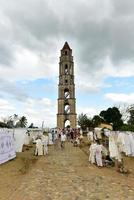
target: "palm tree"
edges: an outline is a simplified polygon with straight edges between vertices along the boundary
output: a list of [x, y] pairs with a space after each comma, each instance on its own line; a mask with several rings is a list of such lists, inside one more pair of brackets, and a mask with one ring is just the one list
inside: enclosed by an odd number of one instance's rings
[[27, 118], [24, 116], [22, 116], [19, 121], [19, 124], [21, 128], [22, 128], [26, 127], [27, 123]]

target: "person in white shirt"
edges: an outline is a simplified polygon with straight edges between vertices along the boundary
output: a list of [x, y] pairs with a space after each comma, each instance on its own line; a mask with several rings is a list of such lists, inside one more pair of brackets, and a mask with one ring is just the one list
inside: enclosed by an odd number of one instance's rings
[[35, 155], [38, 156], [36, 155], [40, 156], [38, 155], [43, 155], [43, 151], [41, 138], [38, 137], [36, 140], [36, 146]]
[[44, 132], [41, 139], [42, 141], [43, 148], [44, 154], [44, 155], [48, 154], [48, 146], [49, 138], [47, 133], [45, 132]]
[[65, 148], [66, 135], [65, 135], [64, 131], [62, 131], [61, 136], [61, 148]]

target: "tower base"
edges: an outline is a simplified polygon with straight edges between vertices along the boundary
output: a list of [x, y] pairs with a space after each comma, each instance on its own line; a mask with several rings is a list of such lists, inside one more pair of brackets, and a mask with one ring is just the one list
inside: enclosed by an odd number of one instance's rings
[[57, 128], [61, 128], [61, 129], [65, 128], [65, 123], [68, 119], [70, 122], [70, 128], [76, 128], [77, 124], [76, 123], [77, 119], [77, 115], [75, 114], [64, 115], [62, 114], [57, 114]]

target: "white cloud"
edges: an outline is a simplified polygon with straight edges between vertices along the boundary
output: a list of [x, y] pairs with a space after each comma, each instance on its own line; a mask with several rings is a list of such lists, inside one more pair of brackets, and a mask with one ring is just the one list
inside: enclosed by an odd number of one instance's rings
[[[113, 77], [114, 78], [118, 78], [118, 77], [122, 78], [129, 77], [133, 77], [134, 75], [134, 64], [130, 62], [125, 62], [115, 67], [112, 63], [109, 57], [107, 56], [103, 63], [101, 67], [101, 70], [95, 70], [95, 71], [90, 73], [89, 71], [77, 72], [78, 79], [77, 77], [76, 81], [76, 85], [78, 88], [79, 89], [86, 92], [99, 92], [102, 88], [111, 87], [110, 85], [106, 85], [105, 80], [107, 78]], [[82, 76], [80, 74], [81, 72]]]
[[19, 115], [17, 116], [26, 116], [26, 117], [28, 121], [28, 125], [32, 124], [33, 122], [35, 126], [41, 127], [43, 120], [44, 122], [44, 126], [51, 127], [55, 127], [56, 125], [56, 115], [57, 109], [55, 105], [55, 102], [52, 102], [52, 100], [48, 98], [37, 99], [29, 98], [22, 102], [21, 102], [18, 110], [18, 106], [15, 107], [7, 101], [8, 100], [0, 99], [0, 120], [7, 119], [9, 115], [10, 116], [14, 114], [15, 113]]
[[29, 98], [25, 100], [27, 101], [24, 102], [24, 106], [28, 108], [30, 108], [34, 107], [36, 102], [35, 101], [33, 98]]
[[38, 99], [31, 99], [29, 98], [24, 105], [24, 111], [23, 109], [24, 114], [27, 118], [29, 123], [34, 123], [34, 125], [41, 127], [42, 122], [44, 121], [44, 125], [47, 126], [52, 127], [56, 126], [56, 107], [52, 105], [55, 105], [55, 102], [52, 102], [52, 100], [48, 98], [44, 97], [46, 98]]
[[0, 99], [0, 121], [4, 121], [4, 119], [9, 119], [7, 118], [15, 113], [15, 107], [10, 103], [8, 103], [10, 102], [4, 99]]
[[38, 114], [38, 112], [31, 108], [26, 108], [25, 111], [26, 115], [33, 116], [39, 115]]
[[52, 106], [52, 102], [51, 99], [47, 98], [43, 98], [39, 101], [42, 105], [43, 106], [47, 106], [48, 107]]
[[4, 111], [7, 112], [5, 111], [10, 111], [15, 110], [14, 106], [11, 105], [7, 100], [1, 99], [0, 100], [0, 110]]
[[103, 66], [104, 67], [100, 70], [102, 71], [99, 71], [100, 75], [100, 77], [104, 78], [109, 77], [130, 77], [134, 76], [134, 63], [130, 61], [123, 61], [117, 65], [115, 67], [113, 64], [109, 56], [108, 55], [104, 61]]
[[87, 115], [87, 116], [92, 118], [94, 115], [98, 115], [99, 113], [99, 112], [96, 108], [88, 107], [79, 107], [77, 111], [77, 113], [78, 115], [82, 113]]
[[107, 93], [106, 95], [105, 93], [105, 98], [110, 100], [114, 102], [120, 103], [124, 103], [133, 104], [134, 102], [134, 93], [127, 94], [119, 93]]
[[84, 92], [87, 92], [85, 93], [90, 92], [95, 93], [100, 91], [101, 85], [101, 84], [98, 80], [98, 82], [94, 79], [89, 78], [85, 77], [83, 80], [80, 76], [78, 79], [77, 77], [76, 84], [76, 90]]
[[12, 63], [13, 67], [5, 67], [1, 65], [0, 67], [0, 71], [1, 77], [6, 80], [7, 78], [7, 73], [8, 75], [8, 80], [16, 81], [19, 80], [34, 80], [40, 78], [50, 78], [55, 77], [58, 71], [58, 67], [53, 66], [55, 65], [53, 61], [54, 60], [50, 55], [46, 56], [45, 54], [43, 55], [40, 54], [40, 55], [37, 54], [31, 50], [25, 49], [21, 47], [17, 47], [16, 50], [14, 63]]
[[7, 73], [6, 77], [7, 75], [7, 80], [5, 79], [4, 81], [3, 76], [1, 73], [0, 84], [0, 94], [1, 96], [6, 95], [14, 98], [20, 101], [24, 101], [27, 97], [28, 99], [28, 96], [25, 90], [24, 89], [24, 88], [18, 86], [17, 83], [14, 82], [10, 80], [10, 74], [9, 77]]

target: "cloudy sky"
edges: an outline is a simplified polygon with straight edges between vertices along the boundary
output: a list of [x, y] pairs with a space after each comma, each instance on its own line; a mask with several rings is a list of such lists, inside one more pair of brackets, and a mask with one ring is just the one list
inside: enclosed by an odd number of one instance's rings
[[0, 118], [6, 117], [15, 113], [21, 116], [24, 115], [27, 117], [29, 124], [32, 122], [40, 127], [43, 120], [45, 126], [50, 127], [56, 126], [57, 100], [58, 67], [60, 50], [67, 40], [73, 51], [75, 70], [76, 98], [77, 114], [82, 112], [92, 116], [99, 113], [102, 110], [114, 105], [127, 103], [130, 104], [134, 103], [134, 1], [132, 0], [55, 0], [0, 0]]

